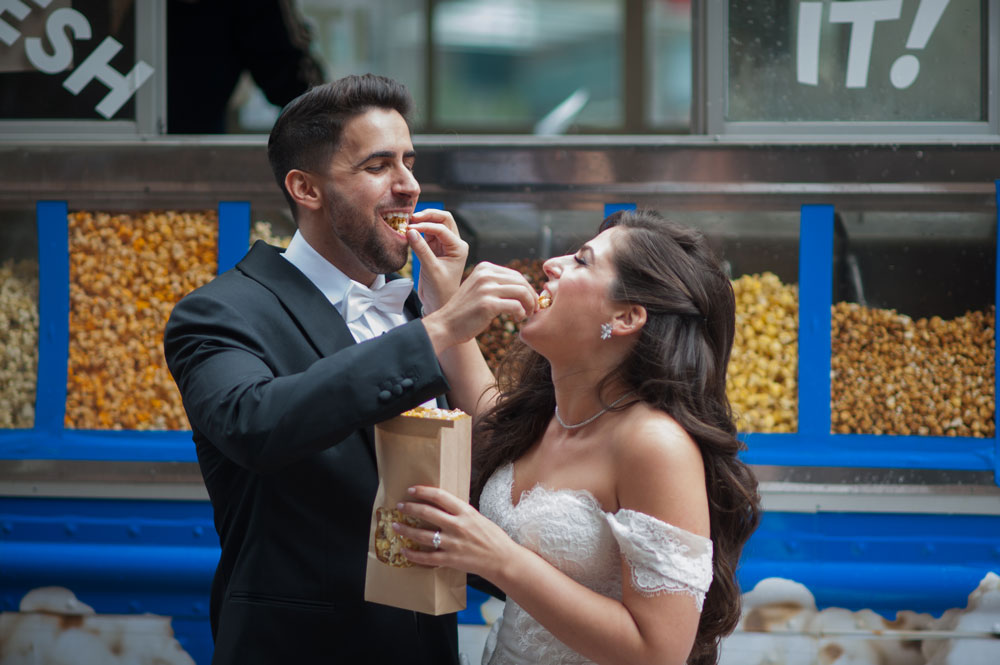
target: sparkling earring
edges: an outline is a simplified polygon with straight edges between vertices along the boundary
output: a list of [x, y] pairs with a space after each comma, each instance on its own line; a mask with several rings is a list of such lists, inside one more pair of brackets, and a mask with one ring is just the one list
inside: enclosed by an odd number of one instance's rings
[[601, 326], [601, 339], [606, 340], [610, 339], [612, 335], [612, 323], [602, 323]]

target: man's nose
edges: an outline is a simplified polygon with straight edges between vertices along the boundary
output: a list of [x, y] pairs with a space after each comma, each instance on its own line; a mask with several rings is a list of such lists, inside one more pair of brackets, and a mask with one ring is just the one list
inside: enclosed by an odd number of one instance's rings
[[405, 167], [401, 167], [399, 175], [394, 184], [394, 189], [396, 193], [406, 195], [412, 197], [417, 197], [420, 193], [420, 187], [412, 171]]

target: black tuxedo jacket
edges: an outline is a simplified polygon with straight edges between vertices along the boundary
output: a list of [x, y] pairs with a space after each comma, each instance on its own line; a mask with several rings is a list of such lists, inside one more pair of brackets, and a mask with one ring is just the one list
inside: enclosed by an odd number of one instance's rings
[[[435, 665], [458, 663], [456, 616], [434, 617], [363, 601], [370, 516], [378, 481], [373, 445], [373, 425], [446, 391], [447, 384], [422, 323], [416, 319], [366, 343], [356, 344], [341, 316], [317, 288], [273, 247], [259, 241], [236, 267], [188, 295], [175, 306], [165, 331], [164, 346], [168, 366], [182, 394], [221, 545], [221, 555], [211, 590], [211, 622], [215, 646], [213, 664], [416, 663]], [[417, 301], [412, 293], [407, 305], [415, 316]]]

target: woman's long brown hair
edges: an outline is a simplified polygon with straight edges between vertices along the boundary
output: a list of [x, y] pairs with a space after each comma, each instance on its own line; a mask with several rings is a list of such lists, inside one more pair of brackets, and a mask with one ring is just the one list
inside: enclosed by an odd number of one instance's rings
[[[741, 596], [735, 573], [743, 547], [761, 520], [756, 477], [738, 455], [743, 446], [739, 440], [726, 392], [726, 373], [734, 335], [735, 303], [731, 282], [700, 232], [667, 221], [654, 211], [617, 212], [605, 219], [599, 230], [617, 227], [627, 232], [617, 239], [613, 249], [617, 278], [610, 290], [612, 300], [643, 305], [648, 319], [629, 357], [601, 383], [619, 379], [632, 389], [640, 400], [671, 415], [699, 446], [704, 462], [713, 549], [713, 580], [705, 600], [694, 645], [687, 661], [692, 665], [717, 664], [720, 639], [734, 630], [741, 613]], [[507, 356], [498, 371], [499, 400], [478, 422], [474, 434], [472, 498], [477, 507], [484, 483], [497, 468], [520, 457], [540, 439], [554, 412], [555, 399], [549, 364], [542, 356], [520, 343]]]

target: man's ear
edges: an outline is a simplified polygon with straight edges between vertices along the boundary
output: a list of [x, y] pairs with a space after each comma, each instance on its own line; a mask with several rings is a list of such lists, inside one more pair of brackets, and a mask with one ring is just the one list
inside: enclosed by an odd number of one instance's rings
[[284, 182], [286, 189], [292, 198], [299, 206], [312, 210], [318, 210], [322, 205], [323, 200], [322, 191], [309, 173], [296, 169], [292, 169], [286, 174]]
[[640, 305], [634, 304], [618, 312], [613, 319], [613, 325], [616, 332], [622, 335], [627, 335], [638, 332], [642, 329], [646, 322], [647, 318], [647, 313], [646, 308]]

